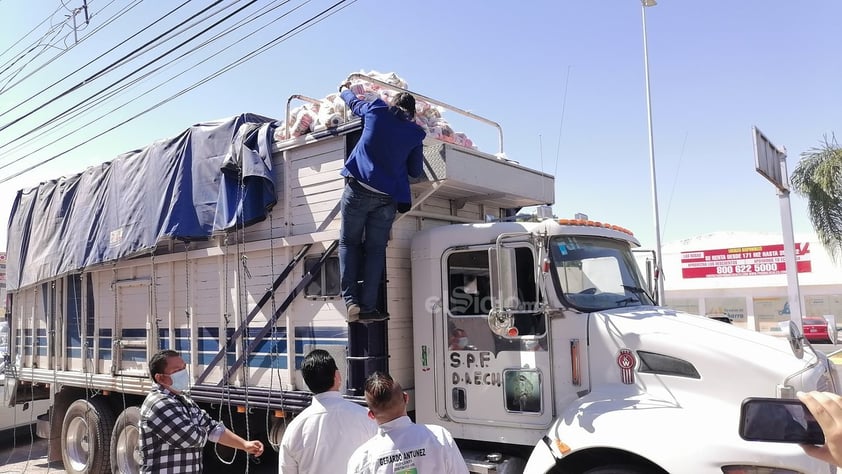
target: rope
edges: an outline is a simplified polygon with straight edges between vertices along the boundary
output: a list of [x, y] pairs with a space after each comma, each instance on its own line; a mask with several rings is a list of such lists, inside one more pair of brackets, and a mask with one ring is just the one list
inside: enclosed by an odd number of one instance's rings
[[[113, 374], [120, 380], [123, 409], [124, 412], [126, 409], [125, 380], [122, 373], [118, 374]], [[114, 291], [115, 296], [114, 299], [115, 303], [114, 312], [115, 323], [118, 317], [118, 309], [119, 311], [118, 302], [117, 288], [115, 284]], [[122, 347], [119, 348], [120, 354], [120, 360], [121, 366], [116, 367], [116, 371], [122, 371], [123, 353]], [[118, 348], [112, 342], [112, 349], [115, 353]], [[117, 280], [116, 269], [114, 271], [114, 282], [116, 283]], [[113, 335], [115, 341], [118, 336], [122, 340], [122, 334], [117, 335]], [[112, 362], [114, 359], [112, 351]], [[120, 326], [122, 329], [122, 320]]]
[[[150, 308], [151, 316], [154, 322], [153, 331], [153, 340], [157, 341], [157, 337], [159, 333], [159, 322], [156, 309], [157, 307], [156, 301], [157, 303], [155, 288], [156, 283], [155, 272], [155, 248], [153, 247], [150, 251], [150, 280], [151, 303], [152, 307]], [[119, 377], [121, 389], [122, 403], [122, 413], [126, 412], [128, 403], [126, 398], [125, 379], [124, 375], [120, 374]], [[146, 359], [149, 360], [150, 356], [149, 351], [151, 348], [155, 353], [157, 348], [147, 347]], [[135, 448], [129, 445], [129, 449], [133, 449]], [[115, 312], [115, 320], [116, 318], [116, 310]], [[159, 342], [157, 346], [161, 346]], [[121, 353], [121, 361], [122, 359], [122, 351]]]
[[[227, 349], [228, 343], [227, 336], [227, 332], [230, 320], [229, 316], [228, 297], [227, 290], [229, 287], [229, 264], [228, 266], [229, 255], [228, 234], [226, 233], [224, 238], [225, 248], [223, 258], [223, 287], [226, 292], [224, 299], [224, 311], [223, 315], [225, 323], [223, 328], [224, 332], [223, 340], [226, 354], [223, 358], [223, 394], [222, 403], [220, 403], [218, 413], [218, 418], [223, 421], [223, 405], [227, 405], [228, 409], [228, 418], [233, 428], [233, 418], [231, 410], [230, 391], [230, 385], [225, 374], [227, 374]], [[219, 461], [227, 465], [232, 465], [237, 456], [236, 449], [230, 461], [223, 459], [218, 450], [218, 444], [214, 444], [214, 451]]]
[[[57, 372], [58, 360], [65, 360], [65, 354], [60, 354], [56, 348], [53, 363], [51, 391], [55, 392], [57, 385]], [[52, 444], [51, 440], [54, 435], [52, 432], [52, 426], [54, 413], [55, 409], [49, 409], [48, 413], [50, 428], [50, 439], [47, 444], [47, 459], [50, 459], [52, 451]], [[53, 339], [54, 349], [58, 346], [57, 342], [55, 326], [53, 328]], [[47, 465], [47, 474], [50, 474], [51, 469], [49, 462]], [[69, 276], [65, 281], [72, 281], [73, 276]], [[75, 285], [73, 288], [75, 293]]]
[[[247, 308], [247, 286], [239, 270], [236, 277], [240, 283], [239, 300], [239, 325], [244, 328], [244, 332], [241, 338], [243, 349], [243, 358], [244, 362], [242, 368], [243, 376], [242, 381], [244, 390], [245, 408], [245, 418], [246, 440], [250, 440], [250, 434], [249, 417], [250, 413], [249, 392], [249, 374], [250, 370], [248, 361], [249, 357], [248, 350], [248, 327], [245, 327], [245, 316]], [[252, 278], [247, 266], [248, 257], [245, 253], [245, 228], [243, 210], [243, 201], [245, 193], [245, 184], [241, 164], [238, 170], [239, 187], [238, 189], [239, 193], [237, 202], [239, 203], [236, 224], [236, 237], [237, 251], [242, 264], [238, 269], [242, 268], [244, 274], [249, 278]], [[248, 474], [249, 470], [249, 461], [250, 455], [246, 454], [246, 462], [245, 473]]]
[[[271, 401], [273, 390], [273, 383], [274, 379], [272, 373], [276, 367], [276, 362], [278, 355], [277, 332], [277, 322], [272, 327], [270, 338], [272, 342], [272, 350], [270, 355], [269, 394], [266, 406], [265, 423], [267, 438], [269, 442], [275, 450], [279, 450], [280, 444], [276, 444], [271, 440], [270, 411]], [[274, 278], [276, 273], [275, 268], [274, 251], [273, 242], [274, 238], [273, 233], [274, 225], [271, 211], [269, 214], [269, 225], [270, 273], [269, 282]], [[280, 398], [281, 408], [284, 404], [283, 399], [283, 381], [279, 370], [276, 371], [279, 383]], [[271, 292], [271, 314], [275, 315], [276, 307], [275, 291], [271, 291], [271, 282], [269, 289]], [[286, 416], [280, 422], [286, 425]]]
[[[38, 332], [35, 327], [35, 321], [32, 321], [32, 358], [34, 359], [38, 352]], [[17, 434], [14, 434], [12, 441], [12, 450], [9, 454], [9, 458], [6, 459], [6, 464], [8, 464], [10, 458], [17, 447]], [[35, 295], [35, 314], [38, 314], [38, 295], [40, 286], [34, 287]], [[29, 444], [29, 452], [26, 457], [26, 467], [29, 467], [29, 462], [32, 458], [32, 443]], [[18, 412], [16, 408], [12, 414], [12, 423], [16, 425], [18, 421]], [[21, 331], [21, 346], [26, 346], [26, 335], [25, 331]], [[20, 377], [15, 372], [15, 365], [12, 361], [11, 366], [14, 377], [20, 383]], [[30, 380], [30, 399], [35, 398], [33, 385]], [[32, 433], [32, 429], [30, 426], [30, 436]], [[21, 354], [22, 357], [26, 357], [25, 354]], [[15, 400], [15, 406], [17, 406], [17, 400]], [[44, 311], [47, 310], [45, 304]], [[11, 330], [9, 332], [11, 337]]]
[[[189, 330], [191, 316], [190, 305], [191, 300], [190, 285], [190, 269], [189, 252], [190, 242], [185, 242], [185, 284], [186, 298], [185, 313]], [[236, 450], [233, 458], [229, 461], [224, 460], [220, 455], [218, 451], [218, 444], [214, 442], [214, 451], [220, 461], [226, 464], [232, 464], [236, 456]], [[226, 314], [224, 315], [226, 320], [226, 329], [228, 320], [227, 311], [227, 297], [226, 299]], [[221, 419], [222, 411], [222, 404], [220, 404], [219, 418]], [[191, 363], [198, 367], [198, 361], [193, 361], [191, 357]], [[227, 250], [226, 252], [225, 264], [227, 268]], [[230, 417], [230, 394], [229, 396], [229, 419]], [[193, 340], [191, 331], [191, 344], [196, 343]], [[225, 278], [227, 282], [227, 270], [226, 272]], [[226, 249], [227, 247], [227, 237], [226, 239]], [[173, 332], [176, 328], [172, 328]]]
[[150, 272], [151, 280], [151, 286], [152, 316], [154, 323], [154, 328], [153, 341], [156, 341], [156, 346], [154, 349], [154, 353], [161, 349], [160, 334], [160, 319], [157, 310], [157, 277], [155, 269], [155, 248], [153, 248], [151, 252], [150, 259], [151, 268]]
[[[86, 371], [86, 387], [87, 393], [86, 398], [87, 400], [99, 394], [100, 390], [95, 387], [93, 379], [96, 372], [96, 367], [93, 358], [93, 352], [91, 347], [88, 347], [88, 338], [87, 333], [93, 333], [94, 342], [93, 346], [96, 347], [96, 335], [93, 330], [97, 324], [94, 323], [93, 327], [88, 327], [87, 306], [91, 302], [87, 302], [86, 307], [83, 308], [84, 314], [85, 330], [86, 334], [83, 345], [84, 353], [83, 358], [86, 358], [91, 370]], [[116, 267], [113, 267], [114, 281], [116, 281]], [[115, 289], [115, 315], [116, 317], [116, 287]]]
[[[88, 345], [88, 334], [93, 328], [89, 327], [87, 313], [87, 303], [82, 309], [85, 316], [83, 320], [85, 328], [84, 335], [82, 339], [82, 348], [83, 352], [82, 359], [88, 362], [85, 372], [85, 399], [88, 403], [86, 409], [86, 415], [93, 410], [90, 400], [99, 394], [100, 390], [95, 388], [93, 378], [96, 371], [96, 367], [94, 363], [92, 349]], [[116, 310], [117, 306], [116, 297], [116, 267], [112, 266], [112, 270], [114, 277], [112, 283], [112, 290], [114, 294], [114, 315], [116, 318]], [[94, 333], [94, 341], [93, 348], [97, 346]]]
[[[16, 440], [17, 442], [17, 436], [13, 436], [12, 443], [12, 447], [3, 465], [9, 464], [9, 462], [17, 447]], [[16, 370], [14, 361], [10, 360], [8, 364], [14, 378], [20, 382], [20, 378]], [[23, 350], [25, 346], [25, 331], [23, 325], [23, 320], [22, 317], [20, 321], [21, 333], [21, 350]], [[17, 410], [15, 409], [12, 416], [13, 420], [13, 424], [17, 424]], [[35, 303], [37, 306], [38, 294], [38, 287], [34, 287], [35, 297]], [[11, 324], [9, 327], [9, 338], [12, 339]], [[27, 462], [27, 468], [28, 466], [29, 456]], [[22, 354], [17, 354], [22, 357]]]
[[[122, 413], [126, 411], [126, 377], [122, 373], [118, 376], [120, 380], [120, 395], [122, 395], [123, 401], [123, 409]], [[117, 321], [117, 307], [115, 302], [114, 313], [114, 320]], [[124, 349], [120, 348], [120, 362], [122, 365], [123, 359], [123, 350]], [[146, 360], [149, 360], [149, 347], [146, 350]], [[114, 354], [112, 351], [111, 359], [113, 362], [114, 358]], [[155, 306], [155, 301], [153, 298], [152, 302], [152, 306]], [[116, 290], [115, 293], [114, 300], [117, 300], [116, 294]], [[111, 451], [111, 446], [108, 446], [108, 450]], [[117, 367], [118, 371], [122, 367]], [[121, 414], [117, 414], [118, 419]], [[116, 273], [115, 275], [115, 282], [116, 280]], [[122, 340], [122, 333], [120, 336]], [[151, 283], [154, 285], [154, 281]], [[132, 449], [131, 445], [129, 448]], [[120, 325], [122, 326], [122, 321]]]
[[[184, 247], [185, 276], [185, 314], [189, 331], [190, 320], [191, 316], [190, 307], [191, 302], [190, 295], [190, 280], [189, 269], [190, 265], [189, 258], [189, 252], [190, 242], [185, 242]], [[175, 327], [171, 329], [175, 332]]]
[[[57, 361], [60, 354], [53, 352], [51, 358], [51, 352], [55, 350], [56, 320], [55, 316], [56, 300], [56, 281], [50, 281], [34, 288], [35, 315], [39, 314], [37, 309], [38, 299], [38, 294], [43, 292], [42, 299], [46, 297], [41, 313], [44, 319], [44, 323], [49, 329], [46, 333], [48, 337], [46, 355], [49, 365], [52, 365], [52, 388], [57, 387]], [[29, 402], [31, 406], [28, 422], [28, 429], [31, 441], [29, 445], [23, 472], [27, 471], [33, 459], [33, 449], [36, 438], [34, 427], [36, 422], [35, 393], [35, 383], [31, 380], [28, 385], [29, 391]], [[39, 356], [39, 346], [38, 331], [33, 318], [32, 337], [32, 355], [33, 359]], [[2, 465], [9, 464], [17, 448], [17, 436], [13, 436], [12, 445], [8, 455]], [[10, 358], [8, 368], [12, 378], [21, 381], [20, 375], [16, 370], [14, 363]], [[19, 320], [21, 328], [21, 350], [25, 347], [25, 337], [22, 316]], [[18, 424], [18, 410], [13, 406], [12, 420], [13, 426]], [[9, 329], [9, 340], [13, 341], [14, 335], [10, 324]], [[49, 410], [49, 423], [52, 423], [54, 412]], [[51, 450], [49, 440], [47, 451], [49, 456]], [[48, 464], [47, 470], [48, 474], [52, 467]], [[48, 343], [52, 340], [53, 344]]]

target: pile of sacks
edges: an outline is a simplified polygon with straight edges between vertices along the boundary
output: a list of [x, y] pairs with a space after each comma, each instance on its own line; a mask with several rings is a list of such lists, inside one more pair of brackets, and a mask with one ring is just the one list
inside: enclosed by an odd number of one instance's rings
[[[318, 129], [335, 127], [349, 118], [350, 113], [338, 93], [331, 93], [317, 103], [308, 103], [297, 107], [290, 112], [288, 127], [280, 127], [276, 130], [275, 139], [280, 140], [302, 136]], [[471, 139], [465, 133], [455, 132], [442, 116], [443, 108], [417, 98], [415, 122], [424, 129], [429, 137], [466, 147], [475, 148]], [[384, 88], [377, 84], [355, 78], [351, 83], [351, 89], [357, 96], [369, 101], [379, 98], [390, 105], [397, 92], [388, 88]], [[360, 74], [403, 89], [407, 89], [407, 83], [395, 73], [380, 73], [376, 71], [365, 72], [361, 70]]]

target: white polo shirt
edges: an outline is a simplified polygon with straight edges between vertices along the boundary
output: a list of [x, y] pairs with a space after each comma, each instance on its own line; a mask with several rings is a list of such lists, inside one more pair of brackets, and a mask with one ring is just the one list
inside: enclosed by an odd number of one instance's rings
[[435, 425], [421, 425], [413, 423], [408, 416], [403, 416], [381, 425], [376, 435], [356, 450], [348, 463], [347, 474], [384, 474], [403, 473], [432, 474], [468, 474], [467, 466], [451, 435], [445, 428]]
[[279, 456], [279, 468], [281, 474], [314, 474], [344, 472], [349, 458], [356, 448], [376, 434], [378, 425], [368, 417], [368, 409], [344, 399], [339, 391], [328, 391], [313, 396], [312, 403], [290, 422], [282, 438]]

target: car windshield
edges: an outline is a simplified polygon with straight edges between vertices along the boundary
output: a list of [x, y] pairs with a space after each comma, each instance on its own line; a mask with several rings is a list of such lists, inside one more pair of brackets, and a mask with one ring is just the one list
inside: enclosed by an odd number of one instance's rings
[[655, 304], [647, 292], [637, 265], [628, 245], [624, 242], [606, 238], [590, 236], [557, 236], [551, 239], [550, 255], [555, 271], [554, 279], [559, 293], [564, 300], [575, 308], [588, 312], [623, 307]]

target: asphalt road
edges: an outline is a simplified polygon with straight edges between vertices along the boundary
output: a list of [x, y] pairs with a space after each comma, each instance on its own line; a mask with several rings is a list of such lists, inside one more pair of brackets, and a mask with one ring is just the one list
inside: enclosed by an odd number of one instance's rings
[[823, 353], [827, 355], [842, 349], [842, 344], [812, 344], [814, 348]]
[[[61, 461], [47, 463], [48, 444], [47, 440], [36, 437], [32, 440], [29, 430], [25, 428], [0, 432], [0, 474], [44, 474], [48, 473], [57, 474], [67, 473]], [[205, 472], [221, 472], [226, 471], [230, 473], [246, 472], [257, 474], [277, 472], [277, 455], [267, 445], [267, 451], [264, 455], [261, 463], [257, 465], [250, 465], [247, 471], [243, 462], [230, 466], [225, 466], [211, 457], [206, 457]], [[832, 345], [814, 345], [816, 349], [826, 354], [842, 349], [842, 344]], [[242, 452], [236, 459], [243, 460]], [[837, 473], [842, 474], [841, 468]]]
[[0, 474], [8, 474], [33, 473], [37, 474], [48, 473], [66, 473], [61, 462], [47, 463], [48, 441], [35, 437], [35, 441], [31, 442], [30, 434], [27, 429], [13, 431], [0, 432]]
[[[47, 440], [36, 437], [33, 443], [27, 428], [23, 430], [0, 432], [0, 474], [47, 474], [63, 474], [67, 472], [64, 468], [62, 461], [47, 463], [48, 444]], [[241, 473], [261, 474], [266, 473], [276, 473], [278, 468], [277, 463], [277, 456], [271, 448], [267, 446], [268, 451], [262, 456], [260, 464], [251, 464], [246, 472], [243, 453], [238, 453], [235, 463], [231, 465], [225, 465], [215, 459], [215, 456], [206, 454], [204, 471], [212, 473], [226, 472], [230, 474]], [[223, 455], [231, 456], [226, 451]]]

